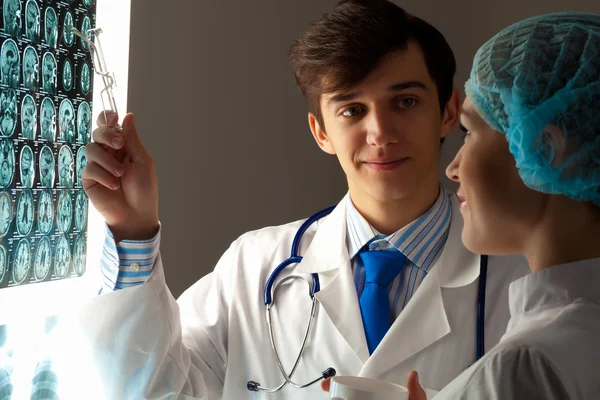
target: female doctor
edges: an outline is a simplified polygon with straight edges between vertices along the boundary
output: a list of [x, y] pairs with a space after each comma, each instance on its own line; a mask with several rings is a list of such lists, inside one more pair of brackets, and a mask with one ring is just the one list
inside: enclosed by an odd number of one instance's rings
[[[461, 212], [464, 218], [463, 241], [469, 250], [494, 254], [524, 253], [529, 262], [532, 273], [510, 284], [510, 324], [499, 344], [442, 390], [435, 399], [596, 399], [600, 398], [600, 348], [597, 341], [600, 336], [600, 162], [600, 14], [564, 12], [524, 20], [505, 29], [484, 44], [476, 54], [461, 117], [465, 133], [464, 145], [446, 172], [460, 184]], [[407, 380], [412, 399], [425, 399], [413, 373]]]
[[[527, 272], [523, 257], [491, 257], [487, 260], [465, 249], [459, 238], [462, 224], [457, 197], [441, 188], [438, 177], [440, 141], [456, 127], [460, 105], [457, 91], [452, 88], [454, 57], [443, 36], [432, 26], [407, 14], [392, 2], [351, 0], [342, 3], [312, 25], [292, 49], [292, 63], [300, 89], [309, 99], [311, 132], [322, 150], [337, 157], [347, 177], [349, 192], [330, 213], [312, 224], [303, 234], [296, 253], [304, 259], [285, 268], [276, 279], [276, 285], [293, 274], [308, 280], [287, 281], [270, 291], [270, 277], [281, 262], [288, 258], [303, 221], [245, 233], [226, 251], [211, 274], [199, 280], [175, 302], [167, 287], [159, 254], [158, 191], [152, 158], [140, 143], [131, 114], [124, 119], [122, 136], [113, 131], [114, 117], [107, 127], [101, 115], [93, 143], [85, 148], [89, 161], [83, 173], [84, 186], [93, 204], [101, 211], [114, 237], [107, 237], [102, 267], [107, 279], [102, 295], [86, 308], [80, 320], [84, 337], [92, 343], [93, 374], [100, 375], [108, 398], [186, 398], [203, 399], [282, 398], [289, 399], [326, 398], [317, 382], [335, 370], [340, 375], [359, 375], [403, 383], [412, 368], [429, 371], [423, 385], [437, 391], [475, 361], [480, 353], [495, 344], [506, 328], [508, 283]], [[303, 345], [312, 306], [316, 306], [307, 342]], [[379, 285], [379, 271], [389, 281]], [[270, 304], [267, 324], [265, 303]]]

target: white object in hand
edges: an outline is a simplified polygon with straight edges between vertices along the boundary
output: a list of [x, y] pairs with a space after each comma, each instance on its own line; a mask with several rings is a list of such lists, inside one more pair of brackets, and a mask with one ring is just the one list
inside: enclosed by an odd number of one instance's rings
[[331, 379], [330, 394], [332, 399], [353, 400], [409, 400], [409, 395], [408, 390], [402, 386], [390, 382], [362, 377], [344, 376], [336, 376]]

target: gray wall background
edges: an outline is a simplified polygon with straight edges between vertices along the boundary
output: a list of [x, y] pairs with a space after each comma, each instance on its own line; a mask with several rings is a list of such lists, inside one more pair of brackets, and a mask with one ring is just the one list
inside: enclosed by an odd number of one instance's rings
[[[246, 231], [303, 218], [320, 209], [338, 202], [346, 191], [345, 178], [335, 158], [319, 151], [308, 129], [306, 103], [296, 88], [287, 60], [288, 45], [313, 21], [336, 4], [338, 0], [169, 0], [132, 0], [128, 108], [135, 113], [140, 136], [156, 160], [160, 190], [160, 218], [163, 226], [162, 253], [168, 285], [176, 296], [211, 270], [230, 242]], [[468, 75], [472, 58], [478, 47], [500, 29], [518, 20], [538, 14], [566, 10], [600, 12], [599, 0], [496, 1], [480, 0], [433, 1], [395, 0], [399, 5], [437, 27], [446, 37], [455, 52], [458, 64], [455, 86], [461, 88]], [[459, 135], [454, 133], [445, 144], [441, 164], [442, 182], [453, 188], [442, 172], [459, 147]]]

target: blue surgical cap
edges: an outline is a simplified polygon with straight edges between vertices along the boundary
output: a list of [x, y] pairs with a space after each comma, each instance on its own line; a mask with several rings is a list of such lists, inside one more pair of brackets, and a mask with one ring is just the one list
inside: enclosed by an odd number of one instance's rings
[[492, 127], [505, 135], [522, 179], [527, 186], [540, 192], [565, 195], [580, 201], [590, 201], [600, 206], [600, 15], [580, 12], [562, 12], [523, 20], [501, 31], [481, 47], [476, 54], [470, 77], [466, 84], [466, 94], [484, 120]]

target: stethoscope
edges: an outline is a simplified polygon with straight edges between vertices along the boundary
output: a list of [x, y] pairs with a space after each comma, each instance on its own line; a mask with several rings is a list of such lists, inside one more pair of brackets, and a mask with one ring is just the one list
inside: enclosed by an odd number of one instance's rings
[[[268, 393], [273, 393], [279, 391], [287, 384], [298, 389], [307, 387], [319, 381], [335, 376], [337, 371], [332, 367], [325, 369], [320, 376], [304, 384], [299, 384], [293, 381], [292, 377], [304, 352], [312, 327], [318, 302], [315, 296], [320, 290], [320, 281], [317, 273], [311, 274], [312, 282], [299, 275], [290, 275], [276, 282], [277, 278], [283, 270], [292, 264], [299, 264], [304, 257], [298, 255], [301, 239], [308, 228], [315, 222], [331, 213], [336, 206], [332, 206], [316, 213], [307, 219], [299, 228], [293, 240], [290, 257], [277, 266], [268, 279], [264, 289], [264, 302], [266, 309], [266, 317], [271, 345], [279, 368], [284, 380], [280, 385], [274, 388], [263, 387], [258, 382], [252, 381], [247, 382], [247, 389], [254, 392], [262, 391]], [[312, 304], [300, 350], [288, 375], [283, 366], [276, 343], [273, 327], [272, 310], [274, 303], [276, 290], [285, 282], [299, 279], [307, 284]], [[478, 361], [485, 353], [484, 340], [485, 306], [488, 255], [480, 255], [480, 274], [477, 303], [476, 340], [476, 357]]]

